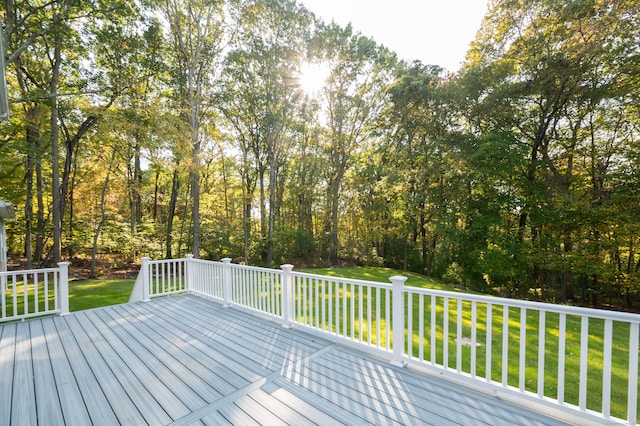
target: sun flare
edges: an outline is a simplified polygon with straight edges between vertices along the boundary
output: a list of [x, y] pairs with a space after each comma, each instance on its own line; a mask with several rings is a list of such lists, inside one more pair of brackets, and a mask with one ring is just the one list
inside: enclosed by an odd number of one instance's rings
[[323, 64], [313, 63], [303, 63], [300, 70], [299, 84], [301, 89], [308, 94], [315, 94], [321, 90], [326, 86], [330, 72], [327, 66]]

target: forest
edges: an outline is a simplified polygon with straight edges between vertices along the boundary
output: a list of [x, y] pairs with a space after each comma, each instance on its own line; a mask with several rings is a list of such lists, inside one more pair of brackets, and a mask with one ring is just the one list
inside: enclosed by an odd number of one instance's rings
[[276, 267], [284, 262], [301, 266], [378, 265], [418, 272], [478, 291], [556, 302], [638, 309], [640, 302], [640, 2], [624, 0], [490, 0], [488, 11], [459, 71], [406, 60], [351, 27], [321, 21], [294, 0], [5, 0], [2, 4], [5, 58], [10, 120], [0, 123], [0, 198], [16, 205], [17, 217], [7, 228], [9, 258], [27, 267], [40, 267], [60, 261], [92, 260], [93, 274], [97, 259], [173, 258], [189, 253], [212, 260], [230, 256], [234, 261]]

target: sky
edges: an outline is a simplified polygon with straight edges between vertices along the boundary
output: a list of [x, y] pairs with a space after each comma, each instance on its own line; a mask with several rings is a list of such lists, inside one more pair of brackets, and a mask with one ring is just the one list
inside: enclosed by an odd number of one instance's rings
[[350, 22], [355, 30], [396, 52], [400, 58], [407, 60], [419, 59], [423, 64], [439, 65], [450, 71], [456, 71], [460, 68], [469, 45], [480, 27], [483, 17], [487, 10], [487, 0], [300, 0], [304, 6], [327, 22], [334, 21], [343, 26]]

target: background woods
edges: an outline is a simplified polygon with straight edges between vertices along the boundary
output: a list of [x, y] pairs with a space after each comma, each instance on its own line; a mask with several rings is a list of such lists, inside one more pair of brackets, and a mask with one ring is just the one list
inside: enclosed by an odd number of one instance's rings
[[640, 5], [626, 1], [493, 1], [462, 68], [454, 73], [438, 66], [399, 60], [394, 53], [351, 28], [321, 22], [294, 0], [232, 0], [66, 1], [6, 0], [2, 6], [11, 120], [0, 125], [0, 197], [18, 206], [18, 219], [8, 227], [10, 258], [34, 267], [64, 259], [95, 259], [99, 256], [126, 262], [142, 255], [173, 258], [191, 252], [206, 258], [228, 257], [271, 266], [290, 261], [298, 265], [376, 264], [404, 268], [477, 289], [558, 301], [576, 300], [593, 305], [614, 304], [637, 309], [640, 299], [640, 48]]

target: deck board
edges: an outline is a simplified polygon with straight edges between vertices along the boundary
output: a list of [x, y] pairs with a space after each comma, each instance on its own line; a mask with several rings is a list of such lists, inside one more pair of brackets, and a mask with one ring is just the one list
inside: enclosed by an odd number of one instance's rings
[[31, 345], [31, 354], [36, 405], [36, 411], [39, 416], [43, 416], [48, 419], [53, 424], [60, 424], [64, 423], [61, 403], [54, 398], [49, 397], [47, 393], [51, 389], [57, 389], [51, 359], [55, 359], [55, 354], [51, 354], [48, 347], [43, 325], [41, 321], [28, 321], [29, 328]]
[[190, 295], [156, 299], [145, 303], [127, 304], [10, 324], [0, 325], [0, 425], [92, 424], [101, 425], [125, 424], [178, 425], [357, 425], [365, 424], [422, 425], [561, 425], [558, 421], [416, 371], [395, 367], [384, 361], [298, 328], [284, 329], [278, 322]]
[[[231, 385], [233, 389], [245, 386], [269, 373], [244, 354], [235, 358], [234, 353], [227, 351], [222, 344], [214, 344], [215, 342], [199, 333], [195, 332], [194, 328], [174, 318], [168, 313], [159, 308], [157, 313], [151, 314], [147, 312], [138, 310], [138, 314], [143, 312], [147, 315], [152, 315], [158, 326], [156, 330], [159, 334], [164, 334], [174, 340], [179, 348], [191, 356], [193, 360], [205, 367], [207, 372], [190, 363], [186, 365], [198, 369], [197, 374], [206, 379], [208, 383], [216, 389], [220, 398], [230, 391], [227, 386]], [[134, 309], [143, 309], [144, 305], [134, 306]]]
[[13, 394], [13, 378], [14, 366], [15, 340], [15, 334], [16, 324], [8, 324], [0, 327], [0, 424], [6, 425], [11, 423], [11, 406]]
[[[99, 350], [106, 349], [103, 341], [94, 346], [95, 334], [91, 337], [82, 326], [79, 320], [81, 316], [75, 314], [66, 316], [63, 319], [76, 340], [78, 348], [87, 363], [79, 365], [75, 373], [77, 377], [85, 375], [94, 375], [99, 387], [106, 397], [120, 424], [144, 424], [145, 419], [131, 399], [127, 397], [128, 393], [116, 376]], [[109, 352], [105, 352], [104, 357], [114, 356]], [[98, 393], [96, 388], [92, 393]]]
[[[179, 398], [192, 409], [198, 409], [210, 401], [218, 399], [221, 395], [200, 376], [206, 376], [209, 370], [175, 345], [170, 341], [143, 322], [133, 322], [129, 313], [120, 307], [104, 311], [121, 327], [120, 333], [126, 333], [147, 351], [139, 350], [140, 354], [146, 359], [148, 365], [171, 382], [170, 386]], [[125, 335], [121, 334], [121, 338], [125, 338]]]
[[12, 420], [17, 419], [18, 424], [34, 424], [36, 421], [36, 404], [32, 403], [24, 403], [27, 401], [35, 401], [35, 395], [33, 379], [33, 372], [31, 356], [31, 344], [29, 332], [29, 322], [23, 322], [16, 325], [16, 339], [15, 350], [12, 404], [11, 406]]
[[[61, 340], [52, 318], [41, 320], [42, 327], [45, 334], [49, 352], [51, 367], [55, 380], [55, 385], [60, 401], [60, 406], [65, 422], [69, 425], [83, 425], [91, 423], [91, 419], [83, 398], [80, 388], [67, 357]], [[33, 321], [34, 325], [39, 322]]]

